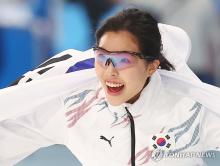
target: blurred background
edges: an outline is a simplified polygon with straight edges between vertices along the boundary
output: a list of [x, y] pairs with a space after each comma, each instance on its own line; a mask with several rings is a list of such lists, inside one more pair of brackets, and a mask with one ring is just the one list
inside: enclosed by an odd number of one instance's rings
[[[188, 63], [192, 69], [203, 81], [220, 87], [220, 0], [127, 0], [36, 0], [0, 0], [0, 88], [6, 87], [20, 76], [26, 72], [33, 69], [41, 63], [52, 56], [60, 52], [71, 48], [84, 51], [90, 48], [94, 43], [94, 34], [95, 30], [102, 20], [108, 17], [123, 8], [130, 7], [140, 7], [144, 8], [154, 15], [160, 22], [178, 26], [184, 29], [189, 35], [192, 41], [192, 52]], [[49, 148], [42, 149], [33, 154], [28, 158], [16, 165], [18, 166], [57, 165], [77, 165], [78, 161], [70, 153], [64, 146], [57, 145]], [[217, 159], [208, 161], [209, 165], [213, 165], [217, 164]], [[220, 155], [217, 155], [220, 163]]]
[[83, 51], [90, 49], [94, 42], [94, 34], [95, 30], [102, 20], [123, 8], [130, 6], [140, 7], [144, 8], [154, 15], [160, 22], [178, 26], [184, 29], [189, 35], [192, 41], [192, 53], [188, 63], [195, 73], [205, 82], [216, 85], [220, 87], [220, 9], [220, 0], [129, 0], [42, 0], [0, 0], [0, 88], [6, 87], [24, 73], [34, 68], [41, 63], [52, 56], [64, 50], [71, 48]]

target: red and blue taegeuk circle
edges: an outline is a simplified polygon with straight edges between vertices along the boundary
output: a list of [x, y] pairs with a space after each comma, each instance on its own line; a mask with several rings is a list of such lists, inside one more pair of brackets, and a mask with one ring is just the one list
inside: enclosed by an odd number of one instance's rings
[[158, 146], [159, 145], [160, 146], [164, 146], [166, 144], [166, 140], [163, 138], [158, 138], [156, 142]]

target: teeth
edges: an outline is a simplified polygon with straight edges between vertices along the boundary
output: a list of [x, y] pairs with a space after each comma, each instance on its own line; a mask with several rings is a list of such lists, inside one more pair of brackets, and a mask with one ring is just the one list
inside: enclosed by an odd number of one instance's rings
[[118, 87], [123, 86], [123, 84], [117, 83], [106, 82], [106, 85], [110, 87]]

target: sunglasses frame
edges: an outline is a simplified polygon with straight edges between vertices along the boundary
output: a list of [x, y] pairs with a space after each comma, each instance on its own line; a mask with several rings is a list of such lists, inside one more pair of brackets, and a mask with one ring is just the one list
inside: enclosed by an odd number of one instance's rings
[[110, 54], [115, 53], [120, 53], [118, 54], [123, 53], [125, 53], [139, 57], [141, 59], [149, 60], [153, 60], [158, 59], [158, 58], [151, 56], [144, 56], [142, 53], [129, 51], [109, 51], [101, 47], [97, 46], [94, 46], [92, 47], [93, 51], [100, 50], [104, 51]]

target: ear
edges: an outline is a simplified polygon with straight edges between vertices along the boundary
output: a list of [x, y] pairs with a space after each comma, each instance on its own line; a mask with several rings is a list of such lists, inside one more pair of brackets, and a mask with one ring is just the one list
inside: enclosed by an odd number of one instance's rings
[[149, 77], [153, 75], [153, 74], [157, 69], [160, 64], [160, 61], [159, 60], [155, 60], [153, 61], [149, 63], [148, 62], [147, 72]]

